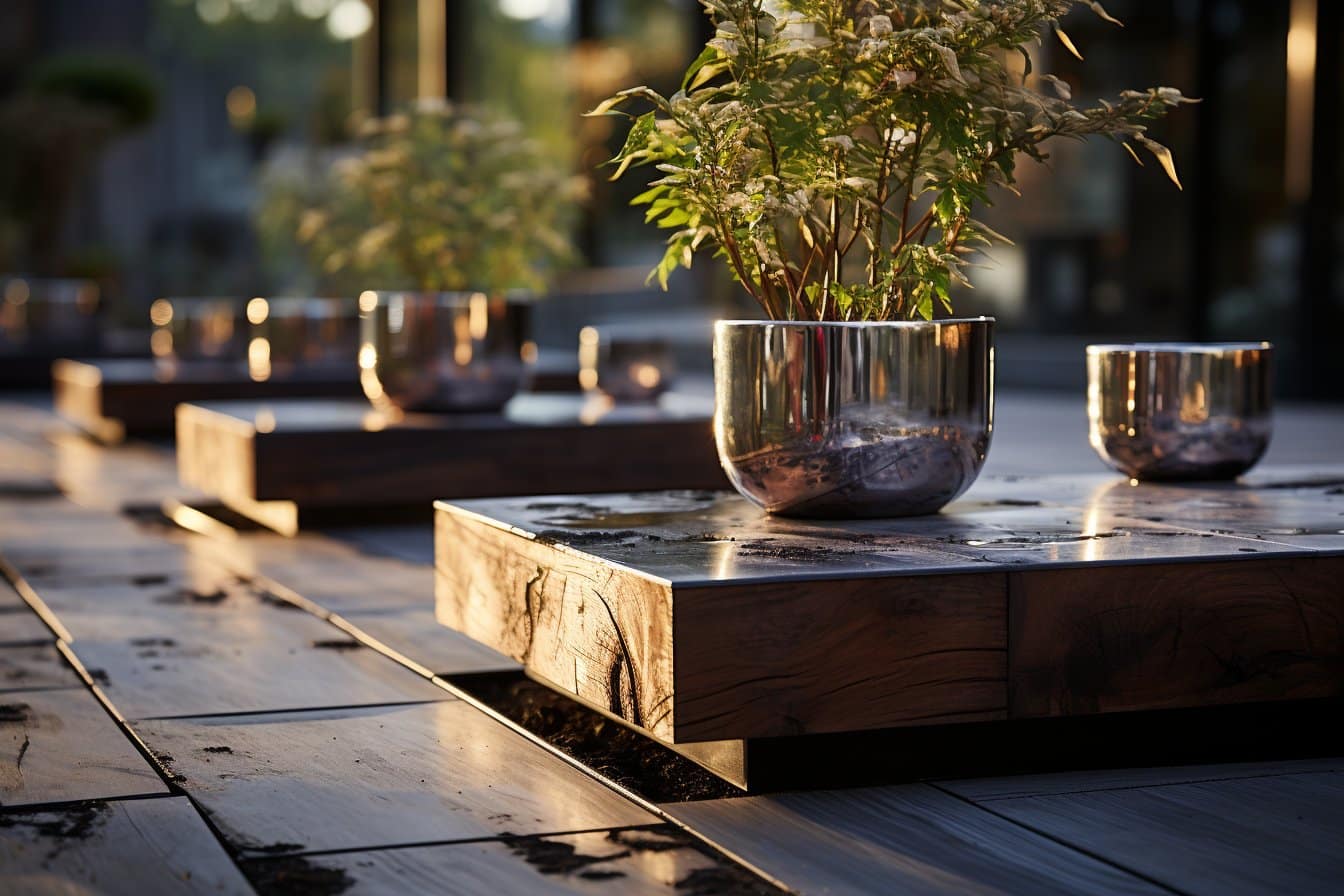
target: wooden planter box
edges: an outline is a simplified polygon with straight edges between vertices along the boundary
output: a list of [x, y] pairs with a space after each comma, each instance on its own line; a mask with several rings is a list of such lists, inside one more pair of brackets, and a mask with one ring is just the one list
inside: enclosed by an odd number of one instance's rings
[[761, 739], [1344, 696], [1344, 467], [1299, 480], [1210, 487], [1138, 486], [1104, 475], [984, 481], [941, 515], [917, 519], [836, 523], [770, 518], [729, 492], [610, 494], [439, 502], [436, 506], [437, 617], [446, 624], [525, 664], [529, 673], [732, 776], [741, 776], [749, 745]]
[[336, 377], [285, 378], [254, 381], [238, 368], [214, 364], [183, 364], [171, 379], [165, 379], [152, 359], [129, 359], [86, 361], [62, 359], [52, 364], [52, 382], [56, 412], [102, 442], [115, 443], [130, 435], [164, 435], [173, 433], [176, 407], [182, 402], [236, 399], [275, 399], [289, 397], [349, 397], [361, 394], [356, 374]]
[[185, 404], [178, 409], [177, 454], [181, 482], [215, 497], [231, 509], [287, 535], [299, 531], [305, 516], [404, 507], [421, 508], [428, 518], [433, 494], [467, 497], [565, 492], [575, 488], [645, 490], [673, 487], [722, 488], [727, 482], [713, 446], [708, 399], [679, 405], [614, 407], [603, 411], [577, 396], [531, 395], [518, 397], [503, 414], [410, 415], [394, 423], [362, 402], [301, 402]]

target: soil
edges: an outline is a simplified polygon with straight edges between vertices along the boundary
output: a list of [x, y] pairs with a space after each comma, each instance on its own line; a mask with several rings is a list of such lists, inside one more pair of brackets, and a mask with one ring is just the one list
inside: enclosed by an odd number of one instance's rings
[[452, 683], [601, 775], [655, 803], [677, 802], [740, 796], [742, 792], [691, 761], [627, 727], [547, 687], [518, 674], [459, 676]]

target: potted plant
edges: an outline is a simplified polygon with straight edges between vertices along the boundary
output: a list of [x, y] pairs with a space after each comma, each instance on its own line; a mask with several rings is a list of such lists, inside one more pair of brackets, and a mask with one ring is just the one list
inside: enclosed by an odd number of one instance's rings
[[768, 321], [720, 321], [715, 333], [716, 439], [725, 468], [739, 491], [771, 512], [810, 516], [889, 516], [934, 512], [969, 487], [984, 460], [992, 428], [992, 319], [947, 319], [971, 256], [1001, 237], [973, 217], [974, 207], [991, 203], [996, 188], [1012, 189], [1018, 159], [1044, 160], [1049, 139], [1102, 135], [1153, 155], [1176, 182], [1172, 153], [1146, 135], [1146, 125], [1186, 99], [1174, 88], [1129, 91], [1093, 107], [1075, 107], [1066, 83], [1050, 75], [1033, 76], [1026, 46], [1051, 32], [1076, 54], [1058, 19], [1080, 4], [1111, 20], [1099, 3], [1047, 0], [702, 0], [716, 31], [672, 97], [638, 86], [606, 100], [591, 114], [626, 115], [632, 121], [613, 176], [650, 164], [661, 173], [634, 202], [647, 206], [647, 220], [671, 231], [665, 255], [651, 276], [665, 285], [671, 272], [711, 248], [759, 305]]
[[324, 277], [361, 281], [360, 311], [363, 319], [360, 364], [365, 391], [376, 406], [399, 410], [495, 410], [519, 389], [532, 348], [527, 341], [528, 297], [544, 290], [551, 276], [576, 255], [568, 235], [583, 188], [583, 180], [569, 175], [513, 120], [472, 107], [423, 101], [408, 113], [368, 123], [360, 152], [336, 164], [323, 199], [300, 216], [298, 236], [311, 250]]

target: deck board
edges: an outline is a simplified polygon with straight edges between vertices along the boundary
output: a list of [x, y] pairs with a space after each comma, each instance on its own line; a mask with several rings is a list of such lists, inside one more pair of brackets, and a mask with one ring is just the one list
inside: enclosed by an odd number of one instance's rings
[[1194, 896], [1235, 896], [1272, 893], [1337, 894], [1344, 877], [1344, 772], [1329, 771], [994, 800], [990, 805], [999, 814]]
[[55, 642], [55, 636], [51, 630], [34, 611], [26, 606], [7, 608], [0, 611], [0, 648]]
[[380, 646], [396, 653], [422, 666], [434, 674], [446, 677], [458, 675], [522, 670], [519, 663], [488, 647], [438, 623], [431, 607], [422, 609], [352, 612], [342, 614], [340, 619], [377, 642]]
[[140, 896], [171, 893], [227, 896], [254, 892], [187, 799], [179, 797], [120, 801], [97, 801], [67, 808], [0, 814], [0, 867], [4, 868], [0, 892], [44, 896], [69, 896], [76, 893], [97, 893], [106, 896]]
[[667, 805], [663, 809], [721, 848], [799, 892], [834, 894], [1063, 894], [1148, 894], [1166, 892], [1143, 880], [1009, 822], [967, 802], [924, 784], [895, 787], [751, 797]]
[[347, 886], [349, 894], [450, 892], [468, 894], [534, 894], [538, 896], [668, 896], [701, 893], [730, 893], [734, 896], [762, 896], [780, 891], [722, 856], [695, 847], [690, 839], [665, 826], [515, 840], [366, 851], [290, 859], [251, 860], [244, 865], [258, 886], [281, 883], [292, 873]]
[[70, 647], [118, 712], [128, 719], [264, 712], [441, 700], [450, 697], [444, 690], [357, 642], [335, 628], [305, 614], [295, 613], [293, 621], [256, 628], [254, 637], [246, 637], [242, 627], [212, 638], [150, 634], [117, 641], [76, 640]]
[[656, 817], [463, 701], [448, 701], [410, 706], [204, 719], [151, 721], [136, 726], [155, 753], [168, 755], [183, 787], [202, 806], [233, 847], [254, 853], [352, 849], [529, 834], [574, 832], [653, 823]]
[[0, 692], [67, 687], [81, 687], [82, 683], [79, 677], [53, 645], [39, 645], [38, 646], [0, 647]]
[[167, 793], [167, 786], [90, 692], [82, 689], [7, 692], [0, 701], [0, 806], [6, 807]]
[[1266, 762], [1249, 762], [1124, 769], [1103, 769], [1083, 771], [939, 781], [938, 786], [971, 800], [983, 803], [995, 800], [1177, 784], [1224, 781], [1242, 778], [1270, 777], [1319, 772], [1344, 772], [1344, 756], [1314, 759]]

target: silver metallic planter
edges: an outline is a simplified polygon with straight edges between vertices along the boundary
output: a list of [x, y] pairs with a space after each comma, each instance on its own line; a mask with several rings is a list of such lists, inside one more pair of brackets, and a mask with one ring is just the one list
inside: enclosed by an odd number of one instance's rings
[[359, 299], [361, 318], [360, 376], [363, 389], [375, 407], [405, 411], [480, 412], [500, 410], [523, 386], [536, 350], [529, 340], [531, 302], [523, 298], [489, 296], [479, 292], [440, 293], [364, 292]]
[[716, 324], [714, 354], [716, 399], [715, 432], [720, 460], [738, 492], [770, 512], [791, 516], [845, 518], [909, 516], [936, 512], [967, 489], [979, 473], [991, 442], [993, 406], [993, 319], [979, 318], [929, 322], [829, 323], [722, 321]]
[[1266, 451], [1272, 432], [1272, 346], [1268, 343], [1152, 343], [1125, 345], [1092, 345], [1087, 347], [1089, 428], [1091, 445], [1108, 465], [1132, 478], [1147, 480], [1232, 479], [1252, 467]]
[[247, 300], [240, 297], [167, 297], [156, 299], [150, 306], [150, 318], [154, 328], [151, 338], [151, 349], [163, 376], [174, 376], [179, 365], [185, 362], [198, 366], [207, 364], [238, 373], [245, 371], [249, 336], [249, 326], [246, 315]]
[[0, 350], [47, 348], [72, 352], [87, 351], [98, 345], [100, 292], [96, 283], [85, 280], [51, 279], [14, 276], [0, 278]]
[[358, 307], [354, 298], [281, 297], [277, 298], [254, 298], [247, 304], [247, 318], [252, 327], [248, 353], [249, 367], [255, 376], [261, 367], [272, 377], [284, 379], [320, 378], [347, 375], [354, 369], [360, 345], [361, 325]]

